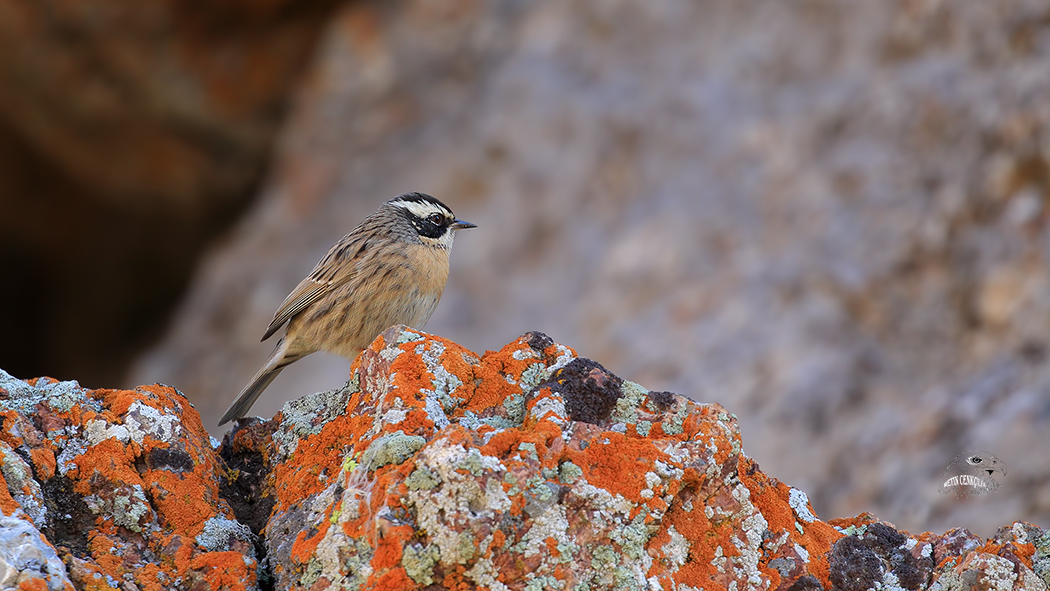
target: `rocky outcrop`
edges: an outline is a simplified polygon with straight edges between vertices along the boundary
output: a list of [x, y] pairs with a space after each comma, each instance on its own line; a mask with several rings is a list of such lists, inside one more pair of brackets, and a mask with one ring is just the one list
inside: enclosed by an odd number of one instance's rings
[[252, 531], [237, 520], [219, 491], [225, 468], [191, 405], [181, 393], [169, 386], [154, 385], [131, 390], [87, 390], [72, 382], [58, 382], [44, 378], [24, 382], [0, 371], [0, 471], [7, 486], [0, 487], [0, 507], [4, 521], [0, 542], [0, 587], [31, 590], [82, 589], [210, 589], [255, 587], [257, 564]]
[[82, 389], [74, 383], [41, 379], [25, 382], [0, 373], [0, 448], [3, 454], [0, 506], [8, 526], [0, 540], [0, 575], [33, 589], [467, 589], [866, 589], [874, 587], [910, 589], [1045, 589], [1050, 576], [1050, 537], [1037, 527], [1017, 521], [986, 542], [963, 530], [913, 536], [871, 516], [825, 522], [816, 517], [805, 493], [765, 474], [743, 451], [736, 417], [717, 404], [701, 403], [626, 381], [537, 332], [480, 356], [446, 339], [394, 326], [358, 357], [346, 386], [293, 401], [270, 421], [244, 420], [221, 443], [209, 441], [195, 411], [178, 391], [160, 384], [130, 391]]

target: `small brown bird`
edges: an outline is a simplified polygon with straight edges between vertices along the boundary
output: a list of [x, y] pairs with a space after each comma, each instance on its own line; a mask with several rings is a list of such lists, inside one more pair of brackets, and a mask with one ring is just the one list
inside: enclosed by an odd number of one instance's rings
[[420, 329], [430, 318], [444, 290], [449, 270], [449, 256], [456, 230], [477, 227], [456, 218], [451, 210], [437, 199], [422, 193], [406, 193], [387, 202], [333, 246], [308, 275], [286, 298], [275, 314], [262, 339], [267, 340], [287, 322], [286, 332], [263, 367], [258, 371], [220, 420], [219, 425], [244, 416], [262, 392], [286, 366], [314, 352], [323, 351], [337, 354], [352, 360], [389, 326], [402, 323]]

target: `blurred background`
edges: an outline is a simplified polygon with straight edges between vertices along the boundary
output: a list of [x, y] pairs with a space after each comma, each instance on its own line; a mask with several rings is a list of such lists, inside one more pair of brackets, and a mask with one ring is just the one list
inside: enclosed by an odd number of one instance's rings
[[[165, 382], [184, 390], [211, 426], [274, 346], [258, 342], [276, 307], [328, 248], [382, 202], [408, 190], [430, 192], [478, 227], [457, 238], [448, 289], [427, 329], [482, 353], [537, 329], [631, 381], [722, 405], [739, 416], [746, 451], [769, 474], [807, 492], [824, 520], [868, 511], [913, 532], [963, 526], [985, 537], [1017, 518], [1050, 527], [1050, 230], [1050, 8], [1042, 1], [904, 0], [871, 3], [819, 0], [584, 2], [473, 0], [159, 2], [0, 0], [0, 323], [0, 367], [19, 377], [48, 375], [98, 388]], [[342, 384], [350, 362], [317, 354], [288, 368], [253, 410], [269, 417], [288, 399]], [[986, 450], [1009, 466], [998, 492], [959, 500], [937, 494], [948, 463], [968, 448]]]

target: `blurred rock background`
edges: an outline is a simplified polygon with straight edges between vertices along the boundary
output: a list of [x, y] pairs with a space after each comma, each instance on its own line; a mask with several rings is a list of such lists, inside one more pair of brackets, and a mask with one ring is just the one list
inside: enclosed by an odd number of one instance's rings
[[[329, 247], [383, 201], [409, 189], [430, 192], [480, 227], [457, 238], [448, 290], [427, 329], [481, 352], [538, 329], [629, 380], [723, 404], [740, 416], [746, 450], [767, 472], [807, 492], [823, 519], [871, 511], [909, 531], [967, 527], [984, 536], [1016, 518], [1050, 526], [1050, 280], [1046, 259], [1050, 251], [1050, 9], [1042, 2], [900, 0], [880, 3], [743, 1], [557, 2], [418, 0], [332, 4], [243, 1], [216, 8], [188, 2], [132, 8], [107, 0], [36, 10], [28, 3], [0, 0], [0, 58], [0, 194], [5, 335], [0, 366], [20, 376], [47, 374], [104, 387], [161, 381], [179, 386], [212, 424], [273, 347], [258, 341], [278, 304]], [[1010, 468], [998, 492], [959, 500], [937, 494], [946, 466], [965, 449], [986, 449]], [[288, 368], [254, 408], [267, 417], [287, 399], [341, 384], [350, 362], [315, 355]]]

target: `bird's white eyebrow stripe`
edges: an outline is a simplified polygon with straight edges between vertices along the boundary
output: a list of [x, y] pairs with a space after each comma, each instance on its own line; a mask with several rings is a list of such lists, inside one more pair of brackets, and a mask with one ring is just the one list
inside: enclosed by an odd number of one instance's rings
[[390, 204], [407, 210], [419, 218], [425, 218], [429, 215], [435, 213], [439, 213], [446, 217], [451, 213], [440, 206], [428, 202], [406, 201], [395, 201]]

